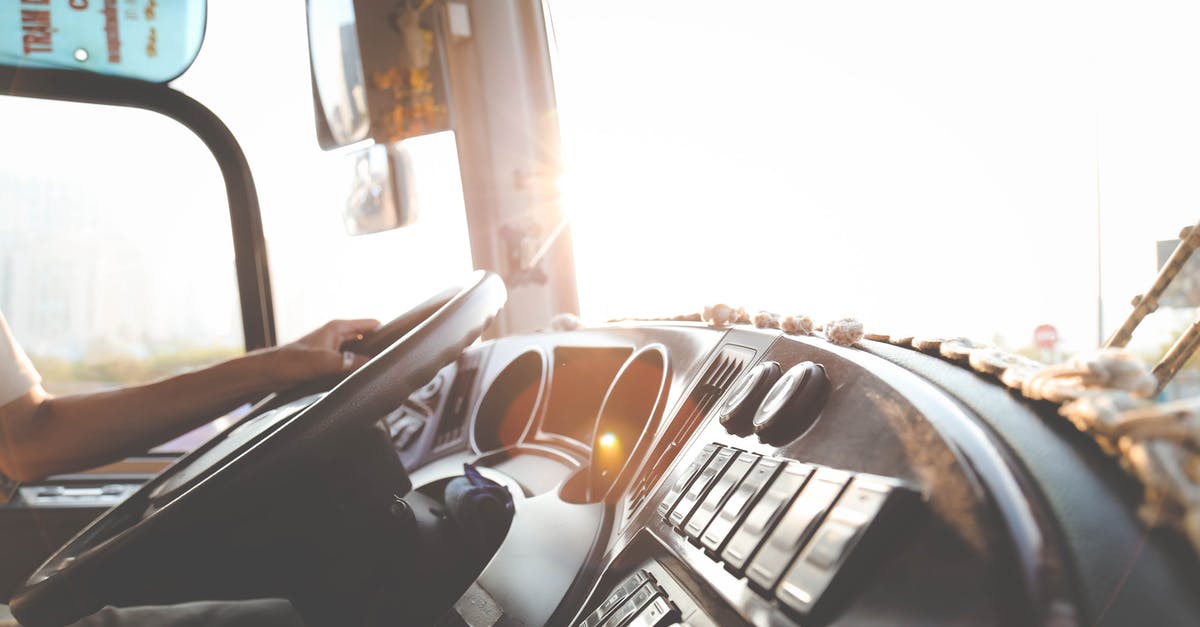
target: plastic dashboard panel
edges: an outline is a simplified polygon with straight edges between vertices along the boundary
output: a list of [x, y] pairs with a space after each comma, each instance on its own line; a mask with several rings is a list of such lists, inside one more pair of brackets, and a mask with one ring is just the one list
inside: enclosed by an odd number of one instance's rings
[[[508, 363], [532, 349], [551, 356], [557, 346], [637, 349], [661, 344], [671, 365], [664, 414], [648, 454], [628, 462], [626, 491], [593, 503], [571, 498], [570, 487], [586, 471], [588, 444], [542, 431], [548, 401], [544, 390], [519, 442], [500, 451], [482, 452], [464, 443], [410, 463], [416, 484], [450, 473], [464, 461], [478, 460], [500, 472], [538, 472], [542, 487], [525, 504], [540, 520], [561, 519], [554, 540], [539, 545], [538, 531], [514, 523], [513, 546], [503, 547], [475, 586], [514, 619], [529, 624], [583, 624], [600, 609], [625, 607], [610, 598], [617, 591], [634, 588], [644, 609], [670, 607], [670, 618], [691, 624], [1000, 625], [1027, 624], [1196, 624], [1200, 609], [1186, 582], [1196, 580], [1194, 557], [1175, 551], [1173, 539], [1139, 533], [1131, 505], [1136, 495], [1081, 437], [1060, 428], [1046, 407], [1028, 406], [989, 382], [929, 356], [868, 342], [856, 348], [835, 347], [821, 340], [740, 327], [720, 332], [693, 324], [610, 327], [504, 338], [472, 348], [479, 370], [470, 396], [475, 404]], [[800, 580], [818, 571], [811, 564], [831, 565], [832, 580], [819, 582], [816, 610], [799, 612], [795, 586], [777, 585], [731, 563], [718, 549], [738, 532], [781, 468], [809, 468], [813, 477], [836, 478], [832, 499], [816, 512], [794, 555], [784, 555], [771, 573]], [[695, 399], [725, 391], [738, 374], [767, 359], [785, 371], [804, 360], [821, 364], [832, 385], [815, 423], [800, 437], [778, 447], [727, 432], [715, 418], [713, 397], [697, 409]], [[705, 489], [696, 488], [695, 521], [665, 517], [661, 506], [668, 495], [677, 499], [717, 450], [730, 450]], [[881, 502], [879, 520], [856, 513], [850, 499], [859, 483], [898, 497]], [[1052, 438], [1033, 453], [1013, 449], [1031, 437]], [[527, 455], [553, 461], [561, 470], [548, 473], [548, 462], [504, 465]], [[727, 501], [746, 507], [714, 527]], [[796, 508], [815, 480], [808, 478], [786, 507]], [[1061, 493], [1085, 493], [1094, 503], [1084, 506]], [[844, 563], [830, 556], [830, 546], [848, 547]], [[728, 538], [704, 537], [705, 526], [729, 533]], [[857, 520], [867, 521], [861, 535], [845, 529]], [[1044, 485], [1055, 478], [1072, 480], [1076, 486]], [[742, 487], [757, 468], [759, 486]], [[1116, 544], [1095, 556], [1089, 546]], [[547, 586], [547, 568], [562, 582]], [[653, 587], [636, 578], [652, 572]], [[725, 375], [716, 393], [708, 387]]]
[[[1055, 608], [1071, 607], [1055, 564], [1062, 560], [1044, 543], [1038, 521], [1017, 481], [984, 434], [959, 407], [926, 382], [888, 364], [870, 364], [870, 356], [805, 338], [779, 337], [758, 359], [778, 361], [784, 370], [801, 361], [814, 361], [826, 367], [833, 389], [816, 423], [800, 438], [780, 448], [763, 445], [756, 437], [731, 436], [710, 416], [677, 458], [686, 461], [711, 442], [773, 459], [895, 479], [919, 493], [920, 505], [883, 534], [890, 536], [852, 582], [839, 577], [839, 590], [825, 606], [834, 605], [820, 621], [835, 624], [1034, 624], [1047, 610], [1028, 598], [1028, 589], [1059, 591], [1052, 602]], [[682, 472], [679, 463], [614, 544], [614, 554], [640, 534], [650, 534], [706, 585], [699, 598], [721, 598], [746, 621], [758, 624], [787, 624], [807, 617], [791, 614], [773, 591], [755, 587], [751, 578], [732, 573], [651, 507], [659, 503]]]

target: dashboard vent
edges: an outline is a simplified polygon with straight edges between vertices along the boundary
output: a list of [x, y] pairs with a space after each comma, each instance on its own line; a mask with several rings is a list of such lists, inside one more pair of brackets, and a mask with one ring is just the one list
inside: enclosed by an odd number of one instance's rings
[[469, 402], [478, 370], [477, 360], [465, 356], [460, 364], [447, 398], [445, 408], [438, 424], [433, 443], [433, 450], [438, 450], [460, 442], [464, 434], [464, 427], [469, 409]]
[[680, 433], [689, 434], [697, 421], [706, 416], [732, 383], [754, 357], [754, 350], [730, 344], [724, 348], [709, 367], [700, 381], [691, 392], [678, 414], [681, 418], [678, 422], [681, 427]]
[[626, 521], [637, 511], [671, 464], [685, 442], [699, 423], [713, 408], [732, 383], [755, 357], [755, 350], [735, 345], [727, 345], [718, 353], [677, 412], [671, 428], [672, 438], [665, 438], [656, 448], [654, 462], [642, 475], [630, 491], [626, 517]]

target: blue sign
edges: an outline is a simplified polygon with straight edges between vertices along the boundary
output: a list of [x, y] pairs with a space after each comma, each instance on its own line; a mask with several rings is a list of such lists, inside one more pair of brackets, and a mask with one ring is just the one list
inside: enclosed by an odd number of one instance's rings
[[203, 39], [206, 16], [206, 0], [4, 0], [0, 9], [0, 64], [19, 67], [77, 70], [158, 82], [167, 82], [182, 74], [196, 57]]

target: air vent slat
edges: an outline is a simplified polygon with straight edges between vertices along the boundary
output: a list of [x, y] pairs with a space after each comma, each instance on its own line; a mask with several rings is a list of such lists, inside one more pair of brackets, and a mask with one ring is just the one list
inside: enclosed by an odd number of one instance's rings
[[729, 359], [723, 358], [716, 368], [712, 369], [702, 382], [701, 385], [708, 386], [718, 385], [736, 366], [736, 362]]
[[679, 450], [679, 444], [688, 438], [703, 418], [707, 416], [732, 383], [741, 373], [754, 356], [754, 351], [740, 346], [729, 345], [724, 347], [714, 360], [681, 406], [675, 422], [678, 428], [672, 439], [666, 442], [666, 448], [660, 451], [653, 465], [646, 470], [630, 492], [626, 510], [626, 521], [636, 514], [674, 459], [673, 453]]
[[723, 373], [721, 377], [714, 385], [717, 389], [718, 387], [722, 393], [736, 377], [740, 374], [743, 369], [744, 362], [739, 360], [737, 361], [731, 361], [730, 367]]

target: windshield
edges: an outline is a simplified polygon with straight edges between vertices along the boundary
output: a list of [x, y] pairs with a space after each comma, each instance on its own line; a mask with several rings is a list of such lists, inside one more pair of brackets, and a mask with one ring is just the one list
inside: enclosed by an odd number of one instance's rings
[[[109, 389], [178, 374], [241, 353], [243, 341], [229, 218], [223, 179], [210, 152], [192, 132], [162, 116], [137, 109], [0, 97], [0, 133], [6, 149], [0, 157], [0, 309], [53, 394]], [[349, 152], [323, 153], [316, 142], [304, 11], [277, 12], [268, 4], [215, 0], [209, 3], [206, 42], [194, 65], [173, 85], [207, 105], [229, 125], [247, 155], [259, 194], [268, 249], [279, 342], [291, 341], [335, 317], [389, 319], [467, 275], [472, 268], [454, 136], [445, 132], [407, 141], [404, 148], [412, 163], [411, 191], [420, 219], [413, 227], [355, 238], [345, 232], [342, 211], [353, 182], [354, 162]], [[230, 421], [225, 419], [162, 448], [187, 450]], [[255, 43], [262, 24], [278, 27], [268, 46]]]
[[[315, 137], [305, 11], [278, 11], [267, 3], [248, 3], [231, 0], [210, 0], [206, 42], [192, 68], [173, 85], [209, 106], [231, 129], [247, 155], [259, 195], [268, 250], [279, 342], [293, 340], [332, 318], [377, 317], [384, 322], [467, 275], [472, 268], [454, 134], [442, 133], [407, 140], [404, 145], [411, 159], [419, 219], [411, 227], [370, 235], [350, 237], [343, 224], [343, 209], [354, 182], [354, 162], [351, 152], [322, 152]], [[273, 24], [270, 45], [255, 45], [262, 24]]]
[[0, 154], [0, 310], [44, 379], [44, 386], [54, 394], [93, 391], [149, 381], [241, 353], [243, 344], [232, 243], [223, 181], [213, 156], [192, 132], [165, 117], [137, 109], [4, 97], [0, 99], [0, 132], [5, 148]]
[[[1130, 298], [1148, 289], [1157, 271], [1156, 247], [1199, 218], [1200, 88], [1192, 77], [1200, 63], [1200, 12], [1192, 6], [1077, 2], [961, 3], [952, 2], [760, 3], [750, 8], [715, 2], [551, 2], [557, 50], [553, 65], [564, 147], [564, 202], [573, 217], [582, 314], [590, 320], [691, 312], [706, 303], [724, 302], [824, 319], [856, 315], [871, 329], [908, 334], [963, 335], [1052, 362], [1097, 346], [1128, 315]], [[1194, 316], [1194, 308], [1163, 308], [1144, 323], [1130, 346], [1153, 360]], [[1052, 325], [1059, 339], [1050, 349], [1035, 345], [1035, 329]]]

